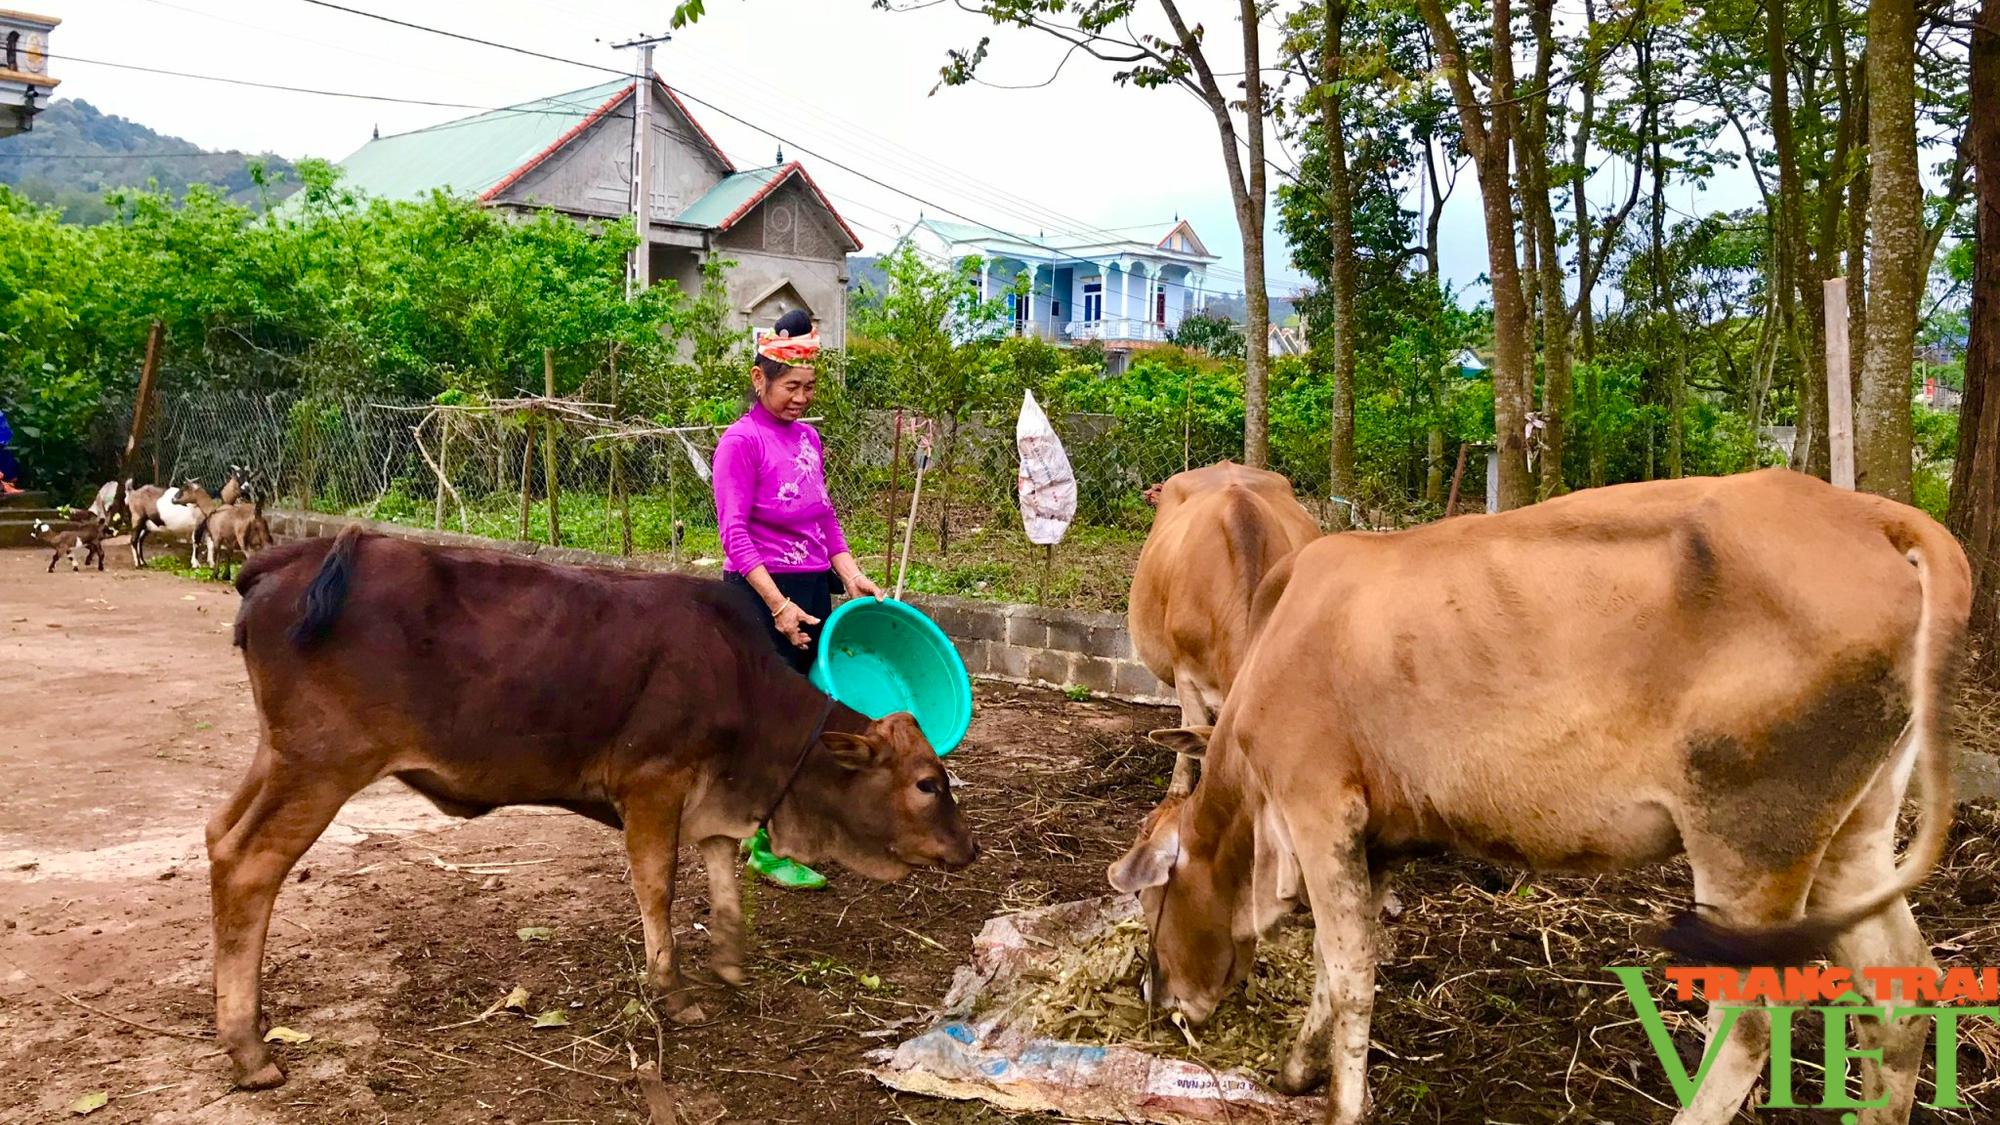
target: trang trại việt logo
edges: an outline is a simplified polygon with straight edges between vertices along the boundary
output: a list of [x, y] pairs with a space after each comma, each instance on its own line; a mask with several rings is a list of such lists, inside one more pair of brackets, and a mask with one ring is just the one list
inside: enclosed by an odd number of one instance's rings
[[[1746, 1009], [1762, 1009], [1771, 1018], [1768, 1093], [1760, 1108], [1856, 1110], [1887, 1104], [1887, 1097], [1868, 1101], [1847, 1093], [1849, 1063], [1859, 1060], [1881, 1061], [1882, 1050], [1852, 1046], [1851, 1022], [1866, 1018], [1895, 1020], [1929, 1017], [1933, 1022], [1934, 1096], [1921, 1104], [1940, 1109], [1966, 1108], [1958, 1089], [1957, 1062], [1960, 1020], [1978, 1015], [2000, 1020], [2000, 968], [1868, 968], [1855, 972], [1842, 967], [1732, 968], [1670, 967], [1663, 973], [1677, 1000], [1704, 999], [1722, 1009], [1718, 1032], [1707, 1041], [1697, 1068], [1690, 1074], [1674, 1043], [1642, 967], [1611, 967], [1606, 970], [1620, 981], [1682, 1107], [1691, 1106], [1721, 1048]], [[1802, 1019], [1822, 1020], [1825, 1090], [1819, 1103], [1800, 1102], [1794, 1091], [1794, 1031]], [[1865, 985], [1875, 994], [1903, 997], [1894, 1007], [1871, 1005], [1859, 991]], [[1842, 1123], [1856, 1121], [1855, 1113], [1845, 1113]]]

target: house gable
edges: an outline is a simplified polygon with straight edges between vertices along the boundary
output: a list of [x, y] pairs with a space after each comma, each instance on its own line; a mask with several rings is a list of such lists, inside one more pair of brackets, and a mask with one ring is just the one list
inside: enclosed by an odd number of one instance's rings
[[1214, 257], [1195, 233], [1187, 220], [1179, 220], [1156, 245], [1158, 249], [1204, 257]]
[[[591, 118], [483, 195], [488, 201], [549, 207], [572, 213], [616, 217], [629, 209], [633, 108], [629, 86], [614, 104]], [[652, 93], [649, 195], [653, 222], [669, 222], [728, 175], [733, 167], [669, 91], [655, 82]]]
[[727, 249], [822, 260], [840, 260], [860, 245], [802, 173], [779, 176], [769, 188], [743, 204], [738, 213], [717, 224], [723, 229], [717, 243]]

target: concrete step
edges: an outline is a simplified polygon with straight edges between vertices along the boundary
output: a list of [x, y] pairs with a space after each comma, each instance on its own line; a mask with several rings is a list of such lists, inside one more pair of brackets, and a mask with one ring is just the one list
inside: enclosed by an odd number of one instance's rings
[[0, 510], [10, 510], [18, 508], [47, 508], [50, 504], [50, 497], [46, 492], [29, 490], [12, 493], [0, 493]]

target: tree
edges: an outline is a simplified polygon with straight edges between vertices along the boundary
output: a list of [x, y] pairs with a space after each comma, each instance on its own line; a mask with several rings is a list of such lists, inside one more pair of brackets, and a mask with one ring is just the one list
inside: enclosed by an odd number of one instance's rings
[[[1114, 80], [1147, 88], [1177, 87], [1196, 95], [1213, 117], [1243, 247], [1246, 300], [1245, 335], [1247, 341], [1264, 341], [1269, 335], [1269, 300], [1265, 269], [1266, 171], [1264, 122], [1267, 115], [1260, 31], [1261, 5], [1255, 0], [1238, 0], [1242, 60], [1241, 99], [1230, 97], [1205, 49], [1206, 28], [1188, 22], [1176, 0], [1155, 0], [1169, 30], [1162, 32], [1135, 31], [1132, 22], [1140, 0], [964, 0], [960, 5], [998, 24], [1041, 31], [1093, 57], [1118, 65]], [[1251, 345], [1245, 355], [1244, 461], [1263, 468], [1269, 461], [1268, 349]], [[974, 82], [977, 70], [988, 56], [990, 36], [971, 49], [952, 51], [942, 72], [943, 86]], [[872, 0], [876, 8], [895, 10], [894, 0]]]
[[1511, 0], [1493, 0], [1491, 62], [1486, 84], [1491, 93], [1491, 104], [1482, 101], [1472, 85], [1471, 60], [1441, 0], [1417, 0], [1435, 42], [1458, 109], [1461, 142], [1473, 158], [1482, 197], [1494, 318], [1494, 416], [1499, 469], [1498, 502], [1504, 511], [1533, 501], [1533, 487], [1526, 460], [1526, 426], [1530, 394], [1528, 324], [1515, 237], [1515, 209], [1511, 165], [1515, 88]]
[[1869, 160], [1871, 185], [1867, 211], [1870, 288], [1866, 304], [1865, 342], [1856, 407], [1856, 482], [1858, 488], [1906, 502], [1911, 498], [1911, 368], [1919, 301], [1929, 262], [1919, 260], [1927, 242], [1923, 221], [1923, 191], [1917, 169], [1915, 87], [1916, 11], [1914, 0], [1870, 0], [1867, 59]]
[[[1965, 377], [1947, 523], [1965, 546], [1974, 574], [1974, 605], [1971, 619], [1976, 651], [1989, 674], [2000, 669], [2000, 465], [2000, 116], [1989, 112], [1974, 114], [1967, 127], [1977, 195]], [[1990, 107], [2000, 103], [2000, 0], [1983, 0], [1972, 34], [1969, 63], [1972, 104]]]

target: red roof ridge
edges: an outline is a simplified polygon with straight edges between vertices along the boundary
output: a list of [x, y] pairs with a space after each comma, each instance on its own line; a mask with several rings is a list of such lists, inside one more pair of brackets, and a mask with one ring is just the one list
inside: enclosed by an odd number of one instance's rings
[[479, 199], [483, 202], [489, 201], [547, 160], [568, 143], [580, 135], [633, 93], [636, 85], [628, 85], [621, 88], [597, 108], [539, 152], [480, 194]]
[[799, 161], [795, 160], [769, 167], [776, 169], [776, 173], [717, 226], [718, 230], [727, 231], [781, 186], [795, 176], [801, 179], [826, 211], [836, 222], [857, 250], [863, 245], [859, 238]]

